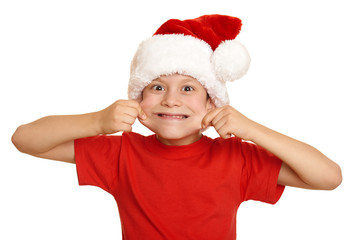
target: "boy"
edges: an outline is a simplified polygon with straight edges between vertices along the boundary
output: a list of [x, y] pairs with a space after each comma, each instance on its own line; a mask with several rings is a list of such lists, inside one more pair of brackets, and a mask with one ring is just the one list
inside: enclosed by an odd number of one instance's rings
[[[100, 187], [114, 196], [117, 202], [121, 219], [124, 239], [236, 239], [236, 212], [241, 202], [248, 200], [257, 200], [273, 204], [277, 202], [286, 186], [330, 190], [336, 188], [342, 180], [341, 171], [338, 165], [311, 146], [288, 137], [267, 128], [249, 119], [230, 106], [225, 83], [242, 77], [248, 69], [250, 60], [247, 51], [236, 39], [241, 27], [241, 21], [237, 18], [219, 15], [207, 15], [191, 20], [170, 20], [163, 24], [152, 37], [144, 41], [139, 47], [132, 62], [129, 86], [129, 100], [120, 100], [101, 111], [81, 115], [49, 116], [19, 127], [13, 135], [12, 141], [19, 150], [38, 157], [76, 163], [80, 185], [92, 185]], [[156, 134], [147, 137], [131, 132], [131, 126], [137, 119]], [[220, 138], [212, 139], [201, 134], [210, 125], [219, 133]], [[105, 136], [118, 132], [125, 132], [120, 136]]]

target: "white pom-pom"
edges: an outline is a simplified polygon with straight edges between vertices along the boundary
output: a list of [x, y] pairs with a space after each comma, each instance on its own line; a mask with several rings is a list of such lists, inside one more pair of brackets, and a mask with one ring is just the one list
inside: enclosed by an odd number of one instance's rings
[[215, 50], [213, 54], [211, 59], [213, 67], [216, 73], [218, 79], [223, 82], [230, 81], [234, 81], [240, 78], [245, 75], [249, 68], [250, 62], [250, 57], [248, 52], [246, 49], [238, 40], [234, 39], [235, 40], [228, 40], [220, 44]]

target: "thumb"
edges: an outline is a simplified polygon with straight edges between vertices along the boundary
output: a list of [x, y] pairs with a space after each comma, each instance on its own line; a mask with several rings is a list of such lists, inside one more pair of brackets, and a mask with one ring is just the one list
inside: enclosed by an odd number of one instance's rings
[[143, 110], [139, 104], [138, 112], [139, 112], [138, 116], [139, 120], [145, 120], [147, 116], [146, 115], [144, 111]]
[[202, 120], [201, 125], [202, 128], [204, 129], [210, 126], [213, 126], [212, 121], [221, 110], [220, 108], [216, 108], [212, 110], [207, 113]]

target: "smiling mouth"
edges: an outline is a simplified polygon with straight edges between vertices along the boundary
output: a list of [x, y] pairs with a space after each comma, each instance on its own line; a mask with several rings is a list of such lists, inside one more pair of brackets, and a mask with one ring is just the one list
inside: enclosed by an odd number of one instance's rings
[[176, 114], [162, 113], [158, 113], [157, 116], [161, 117], [159, 118], [168, 119], [178, 119], [180, 120], [185, 119], [186, 119], [190, 116], [183, 114]]

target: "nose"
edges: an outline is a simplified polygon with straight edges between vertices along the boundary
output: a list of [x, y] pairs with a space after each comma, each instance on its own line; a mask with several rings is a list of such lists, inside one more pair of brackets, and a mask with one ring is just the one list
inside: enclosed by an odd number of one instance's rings
[[164, 95], [161, 103], [163, 106], [170, 107], [177, 107], [182, 105], [181, 98], [179, 93], [175, 91], [167, 91]]

